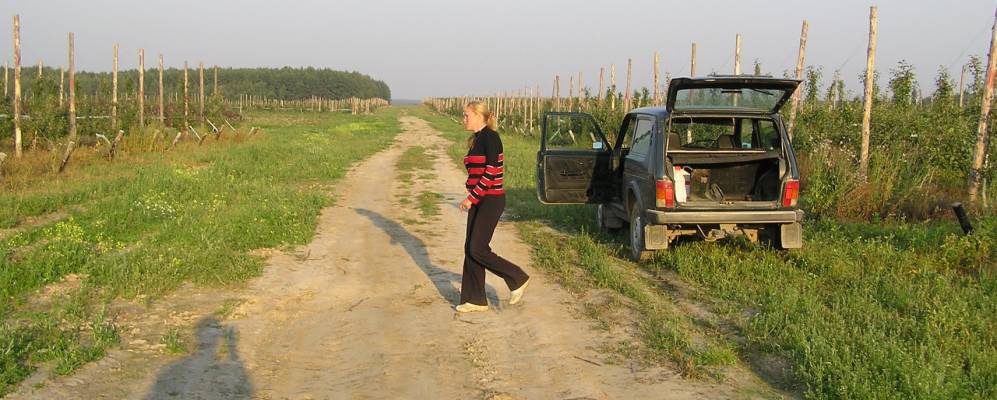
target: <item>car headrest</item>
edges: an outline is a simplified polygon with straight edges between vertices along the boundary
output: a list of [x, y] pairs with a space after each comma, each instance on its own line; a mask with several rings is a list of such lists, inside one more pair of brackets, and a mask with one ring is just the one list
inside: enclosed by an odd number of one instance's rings
[[735, 148], [733, 139], [733, 135], [720, 135], [717, 140], [718, 142], [718, 148], [723, 149], [731, 149]]

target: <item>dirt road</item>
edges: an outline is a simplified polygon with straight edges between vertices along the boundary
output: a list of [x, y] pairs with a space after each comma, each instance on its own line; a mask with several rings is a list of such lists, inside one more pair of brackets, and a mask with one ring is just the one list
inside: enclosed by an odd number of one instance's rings
[[[193, 303], [182, 316], [195, 325], [197, 342], [194, 352], [177, 357], [133, 350], [145, 343], [125, 337], [124, 348], [66, 378], [28, 383], [13, 398], [74, 398], [197, 399], [201, 398], [330, 399], [634, 399], [742, 397], [731, 387], [683, 379], [664, 367], [635, 371], [623, 365], [607, 364], [598, 349], [613, 338], [606, 331], [598, 330], [575, 309], [576, 299], [530, 266], [530, 253], [509, 223], [501, 223], [492, 246], [496, 252], [524, 267], [534, 278], [522, 304], [508, 306], [509, 291], [502, 280], [490, 274], [487, 281], [491, 312], [457, 316], [452, 309], [459, 297], [465, 215], [455, 206], [464, 195], [463, 174], [445, 155], [447, 143], [421, 119], [402, 117], [403, 131], [392, 146], [359, 164], [337, 186], [336, 205], [323, 210], [314, 241], [292, 253], [272, 254], [263, 275], [241, 290], [222, 293], [193, 289], [177, 293], [147, 312], [151, 315], [174, 315], [183, 304]], [[428, 219], [413, 215], [413, 189], [400, 185], [393, 170], [400, 155], [412, 145], [424, 146], [437, 162], [426, 162], [436, 179], [415, 181], [414, 188], [442, 194], [440, 215]], [[225, 299], [242, 299], [223, 318], [212, 314]]]

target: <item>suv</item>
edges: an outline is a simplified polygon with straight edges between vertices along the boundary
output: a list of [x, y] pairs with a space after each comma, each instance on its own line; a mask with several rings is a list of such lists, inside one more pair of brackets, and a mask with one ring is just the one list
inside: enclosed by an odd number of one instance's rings
[[619, 230], [629, 223], [631, 258], [644, 261], [656, 250], [666, 249], [678, 236], [695, 235], [711, 241], [734, 235], [744, 235], [753, 241], [766, 236], [777, 248], [801, 248], [803, 211], [798, 208], [799, 172], [795, 155], [778, 111], [800, 84], [799, 80], [752, 76], [712, 76], [703, 78], [677, 78], [670, 81], [666, 106], [638, 108], [627, 113], [616, 136], [608, 139], [593, 117], [585, 113], [553, 112], [544, 114], [540, 149], [537, 155], [537, 196], [545, 204], [597, 204], [596, 222], [603, 229]]

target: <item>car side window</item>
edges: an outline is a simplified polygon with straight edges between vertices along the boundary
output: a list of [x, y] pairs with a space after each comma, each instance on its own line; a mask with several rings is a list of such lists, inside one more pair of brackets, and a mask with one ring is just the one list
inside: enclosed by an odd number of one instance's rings
[[653, 130], [653, 120], [645, 118], [639, 118], [636, 123], [633, 135], [633, 144], [630, 151], [630, 154], [641, 157], [646, 157], [650, 151], [651, 141]]
[[623, 136], [619, 146], [622, 149], [630, 149], [632, 146], [633, 134], [635, 126], [635, 117], [629, 116], [624, 119], [624, 121], [621, 132]]
[[758, 120], [758, 130], [756, 133], [758, 137], [759, 148], [765, 150], [772, 150], [781, 148], [780, 137], [773, 120]]

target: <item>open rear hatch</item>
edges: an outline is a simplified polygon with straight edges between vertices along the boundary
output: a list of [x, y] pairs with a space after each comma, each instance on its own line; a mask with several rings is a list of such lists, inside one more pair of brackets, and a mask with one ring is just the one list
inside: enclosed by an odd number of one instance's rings
[[759, 76], [739, 76], [712, 76], [700, 78], [675, 78], [670, 81], [666, 106], [669, 113], [688, 114], [727, 112], [758, 114], [775, 114], [793, 94], [801, 81], [793, 79], [782, 79]]

